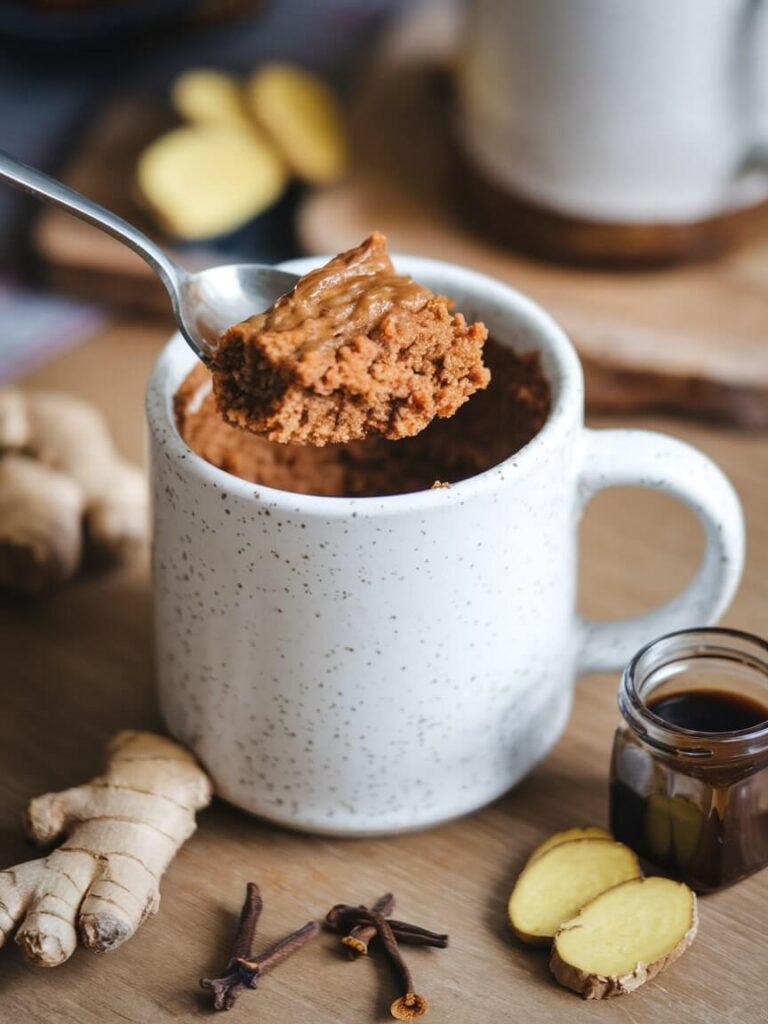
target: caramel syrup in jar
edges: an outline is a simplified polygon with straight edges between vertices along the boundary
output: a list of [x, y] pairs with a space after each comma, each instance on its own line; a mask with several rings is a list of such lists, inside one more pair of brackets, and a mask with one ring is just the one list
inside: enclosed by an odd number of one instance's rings
[[716, 733], [737, 731], [753, 728], [768, 720], [768, 707], [740, 694], [724, 691], [692, 689], [649, 701], [647, 706], [651, 712], [670, 725], [697, 732]]
[[618, 701], [625, 720], [615, 735], [611, 777], [611, 827], [616, 838], [628, 844], [656, 870], [680, 878], [701, 892], [723, 888], [768, 864], [768, 645], [756, 638], [726, 630], [694, 630], [665, 637], [641, 651], [625, 672]]

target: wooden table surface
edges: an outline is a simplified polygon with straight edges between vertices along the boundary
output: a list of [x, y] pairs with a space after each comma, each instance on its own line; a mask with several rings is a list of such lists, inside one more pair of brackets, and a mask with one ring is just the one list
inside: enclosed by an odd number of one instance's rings
[[[197, 979], [221, 966], [247, 880], [258, 880], [266, 900], [260, 938], [271, 941], [340, 901], [365, 902], [392, 888], [398, 898], [399, 916], [451, 934], [451, 949], [408, 952], [418, 990], [430, 997], [432, 1022], [550, 1024], [564, 1020], [673, 1024], [755, 1024], [768, 1018], [768, 870], [724, 893], [702, 899], [700, 937], [681, 961], [637, 994], [601, 1004], [585, 1003], [550, 980], [544, 953], [522, 948], [510, 938], [505, 923], [505, 904], [514, 878], [531, 848], [554, 830], [575, 824], [606, 823], [608, 755], [615, 723], [617, 676], [582, 679], [568, 732], [552, 755], [521, 785], [481, 813], [430, 832], [386, 839], [342, 840], [301, 836], [270, 826], [219, 802], [202, 814], [198, 831], [174, 861], [162, 884], [162, 909], [127, 945], [101, 958], [82, 950], [55, 971], [29, 967], [13, 946], [0, 953], [0, 1021], [16, 1024], [97, 1024], [189, 1021], [210, 1013]], [[20, 814], [30, 796], [84, 781], [99, 769], [103, 741], [120, 727], [160, 727], [153, 696], [149, 582], [146, 563], [116, 575], [85, 578], [44, 604], [0, 603], [3, 711], [0, 717], [0, 860], [8, 866], [31, 855], [19, 828]], [[634, 490], [600, 495], [586, 515], [583, 528], [582, 605], [591, 614], [621, 615], [652, 605], [673, 592], [691, 573], [703, 541], [691, 515], [667, 498]], [[385, 1021], [393, 987], [384, 963], [346, 961], [332, 936], [324, 936], [239, 1001], [228, 1020], [280, 1021], [288, 1024]], [[144, 447], [142, 392], [149, 368], [165, 334], [162, 328], [119, 323], [34, 374], [30, 384], [70, 388], [101, 404], [126, 455], [141, 459]], [[725, 622], [758, 633], [768, 632], [768, 438], [680, 422], [623, 419], [619, 422], [664, 428], [698, 445], [722, 464], [743, 497], [748, 524], [749, 560], [742, 586]]]

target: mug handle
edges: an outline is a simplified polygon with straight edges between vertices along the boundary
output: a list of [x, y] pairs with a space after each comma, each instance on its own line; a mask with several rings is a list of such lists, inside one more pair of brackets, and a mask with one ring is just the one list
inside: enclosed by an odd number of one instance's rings
[[709, 624], [715, 621], [728, 606], [739, 583], [744, 563], [745, 533], [741, 504], [731, 483], [713, 461], [693, 447], [668, 435], [642, 430], [585, 430], [582, 467], [579, 480], [580, 508], [598, 491], [611, 487], [626, 486], [651, 488], [674, 496], [690, 507], [703, 525], [706, 536], [706, 548], [697, 572], [689, 584], [671, 600], [652, 611], [617, 621], [599, 621], [577, 617], [577, 671], [581, 673], [621, 669], [641, 647], [661, 635], [684, 628]]

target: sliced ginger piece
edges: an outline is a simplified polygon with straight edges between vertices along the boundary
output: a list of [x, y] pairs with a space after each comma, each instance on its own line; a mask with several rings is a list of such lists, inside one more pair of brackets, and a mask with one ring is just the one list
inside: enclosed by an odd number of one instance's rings
[[692, 861], [698, 849], [705, 820], [704, 812], [691, 802], [682, 797], [672, 797], [670, 807], [672, 822], [672, 837], [676, 861], [679, 866], [685, 867]]
[[681, 867], [688, 865], [697, 851], [704, 822], [704, 816], [701, 810], [689, 801], [682, 797], [663, 794], [652, 794], [647, 798], [643, 826], [645, 843], [656, 862], [672, 861]]
[[222, 125], [240, 127], [254, 125], [245, 103], [244, 92], [238, 80], [233, 76], [224, 72], [206, 68], [195, 68], [187, 71], [176, 78], [171, 87], [171, 101], [176, 111], [181, 117], [194, 124]]
[[609, 888], [641, 875], [638, 859], [629, 847], [609, 839], [592, 838], [571, 841], [555, 846], [528, 864], [519, 876], [510, 898], [508, 908], [510, 925], [520, 940], [535, 945], [548, 945], [563, 922], [573, 917], [584, 905]]
[[534, 849], [528, 860], [529, 864], [554, 847], [570, 841], [595, 838], [613, 840], [613, 835], [604, 828], [596, 826], [570, 828], [556, 833], [551, 836]]
[[643, 833], [646, 846], [657, 862], [663, 862], [670, 857], [672, 850], [672, 825], [669, 810], [670, 797], [661, 793], [653, 793], [648, 796], [643, 817]]
[[192, 125], [177, 128], [154, 141], [140, 156], [137, 171], [138, 185], [143, 196], [164, 228], [174, 236], [185, 239], [201, 239], [224, 235], [241, 226], [273, 204], [283, 191], [287, 180], [285, 165], [272, 147], [248, 129], [217, 125]]
[[659, 877], [633, 879], [604, 892], [582, 908], [578, 915], [563, 924], [556, 934], [550, 962], [551, 969], [557, 981], [588, 999], [600, 999], [632, 992], [674, 962], [688, 947], [695, 937], [698, 925], [696, 896], [685, 884]]
[[327, 184], [339, 178], [344, 170], [347, 158], [345, 133], [342, 116], [334, 95], [324, 82], [313, 74], [290, 64], [272, 63], [262, 67], [253, 74], [247, 87], [248, 104], [255, 119], [271, 138], [293, 171], [300, 177], [313, 184]]

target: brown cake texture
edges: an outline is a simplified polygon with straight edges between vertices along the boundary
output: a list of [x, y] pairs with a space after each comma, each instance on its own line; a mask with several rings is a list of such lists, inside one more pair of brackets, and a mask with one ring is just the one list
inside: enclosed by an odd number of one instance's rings
[[360, 440], [375, 434], [393, 440], [415, 436], [437, 418], [451, 417], [471, 395], [487, 386], [491, 375], [482, 362], [487, 330], [482, 323], [468, 324], [460, 313], [451, 311], [451, 302], [393, 270], [384, 235], [376, 232], [356, 247], [301, 278], [293, 290], [267, 310], [231, 327], [223, 335], [211, 363], [214, 392], [220, 413], [227, 422], [278, 443], [316, 446]]
[[369, 497], [411, 492], [450, 485], [491, 468], [517, 452], [535, 436], [546, 421], [550, 406], [550, 390], [537, 353], [519, 353], [490, 339], [485, 346], [485, 359], [493, 375], [489, 388], [477, 394], [449, 419], [437, 419], [416, 436], [393, 442], [380, 437], [344, 444], [330, 444], [324, 447], [277, 444], [227, 424], [218, 413], [209, 372], [201, 363], [189, 374], [177, 392], [175, 406], [178, 427], [187, 444], [203, 458], [222, 469], [253, 483], [299, 493], [338, 497]]

